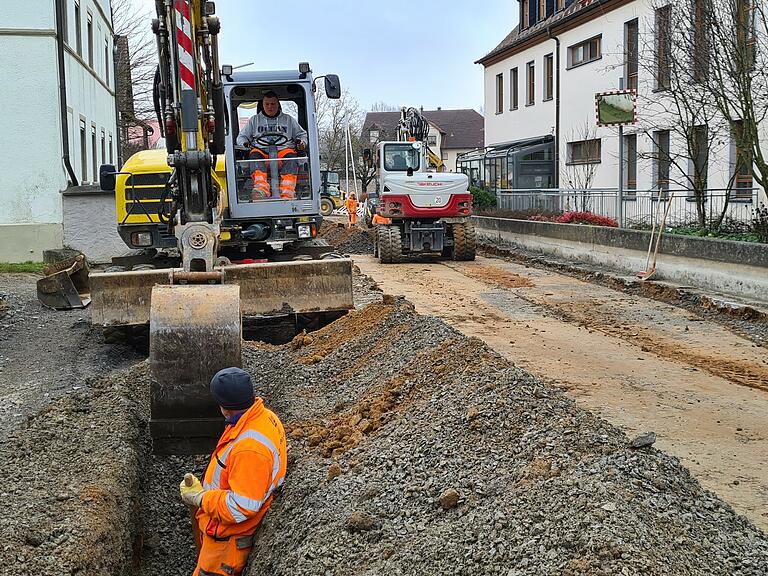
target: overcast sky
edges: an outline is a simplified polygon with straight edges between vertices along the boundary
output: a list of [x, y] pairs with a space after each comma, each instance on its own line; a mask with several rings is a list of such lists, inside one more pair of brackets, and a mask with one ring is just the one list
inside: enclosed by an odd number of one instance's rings
[[[253, 0], [217, 0], [217, 13], [222, 23], [220, 51], [222, 62], [237, 65], [255, 61], [252, 70], [294, 68], [299, 61], [309, 61], [315, 74], [338, 73], [343, 84], [365, 110], [378, 100], [397, 106], [405, 105], [422, 106], [426, 109], [471, 108], [478, 110], [483, 106], [483, 80], [482, 67], [473, 63], [497, 45], [517, 23], [518, 0], [482, 0], [471, 2], [452, 0], [363, 0], [294, 0], [290, 2]], [[154, 0], [134, 0], [154, 13]], [[282, 6], [286, 6], [286, 13], [279, 13]]]

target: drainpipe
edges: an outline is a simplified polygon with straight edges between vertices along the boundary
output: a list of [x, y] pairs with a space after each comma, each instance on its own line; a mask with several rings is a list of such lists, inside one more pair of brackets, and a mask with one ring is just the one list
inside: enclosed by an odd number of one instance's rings
[[123, 165], [122, 148], [122, 134], [120, 128], [120, 112], [119, 107], [120, 93], [119, 91], [121, 87], [119, 83], [118, 68], [118, 43], [119, 35], [113, 33], [113, 75], [115, 110], [115, 134], [114, 143], [116, 147], [117, 169], [121, 169]]
[[555, 106], [556, 110], [555, 115], [555, 152], [554, 156], [555, 168], [555, 188], [559, 188], [560, 180], [559, 166], [560, 152], [560, 41], [558, 37], [551, 34], [551, 26], [547, 26], [547, 31], [548, 37], [556, 42], [555, 59], [554, 65], [555, 69]]
[[62, 137], [63, 154], [62, 159], [70, 179], [71, 186], [78, 186], [79, 182], [71, 165], [68, 132], [67, 107], [65, 70], [64, 55], [64, 39], [63, 34], [65, 17], [64, 12], [66, 8], [65, 0], [56, 0], [57, 53], [59, 77], [60, 110]]

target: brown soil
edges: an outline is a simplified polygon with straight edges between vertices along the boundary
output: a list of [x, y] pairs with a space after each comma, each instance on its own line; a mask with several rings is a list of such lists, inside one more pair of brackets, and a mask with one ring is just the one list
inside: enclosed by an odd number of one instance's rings
[[[417, 356], [394, 378], [386, 382], [380, 387], [364, 395], [359, 402], [349, 407], [339, 407], [339, 411], [328, 419], [293, 422], [286, 426], [287, 433], [295, 440], [306, 439], [309, 446], [318, 448], [325, 457], [337, 457], [354, 447], [368, 435], [374, 432], [409, 405], [414, 393], [412, 377], [417, 374], [429, 374], [431, 378], [439, 380], [449, 373], [472, 373], [480, 358], [491, 359], [483, 343], [476, 339], [471, 340], [470, 346], [459, 346], [459, 340], [449, 339], [439, 346]], [[375, 349], [387, 347], [405, 331], [392, 331], [377, 343], [371, 355], [375, 357]], [[346, 373], [358, 373], [361, 367], [355, 366], [336, 377], [342, 379]]]
[[[371, 276], [386, 293], [402, 294], [413, 303], [419, 313], [438, 316], [468, 336], [477, 336], [517, 365], [565, 389], [580, 405], [597, 412], [632, 435], [652, 430], [659, 435], [655, 445], [679, 457], [705, 487], [711, 489], [762, 528], [768, 528], [768, 437], [765, 433], [765, 416], [768, 412], [768, 360], [764, 349], [718, 322], [669, 304], [580, 280], [567, 275], [480, 256], [475, 263], [446, 262], [430, 264], [381, 265], [370, 256], [359, 256], [354, 259], [362, 272]], [[530, 281], [524, 290], [503, 287], [492, 279], [516, 276]], [[661, 287], [653, 297], [679, 297], [675, 288]]]
[[525, 288], [534, 286], [533, 282], [529, 278], [503, 270], [480, 265], [468, 266], [463, 272], [466, 276], [479, 280], [485, 284], [502, 288]]

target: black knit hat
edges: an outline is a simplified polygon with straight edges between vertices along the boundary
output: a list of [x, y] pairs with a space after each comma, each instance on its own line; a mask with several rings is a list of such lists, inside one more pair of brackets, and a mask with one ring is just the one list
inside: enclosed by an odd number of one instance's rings
[[235, 367], [229, 367], [221, 370], [215, 374], [211, 381], [210, 387], [212, 395], [217, 403], [224, 409], [233, 410], [243, 410], [249, 408], [253, 403], [255, 398], [254, 391], [250, 375], [242, 369]]

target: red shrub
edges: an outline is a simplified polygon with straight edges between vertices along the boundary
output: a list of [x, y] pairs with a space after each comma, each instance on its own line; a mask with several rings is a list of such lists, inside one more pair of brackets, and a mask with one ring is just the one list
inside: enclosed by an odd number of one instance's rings
[[609, 217], [594, 214], [590, 212], [576, 211], [570, 211], [572, 212], [567, 212], [556, 218], [555, 222], [559, 223], [580, 224], [611, 227], [618, 227], [617, 221]]

